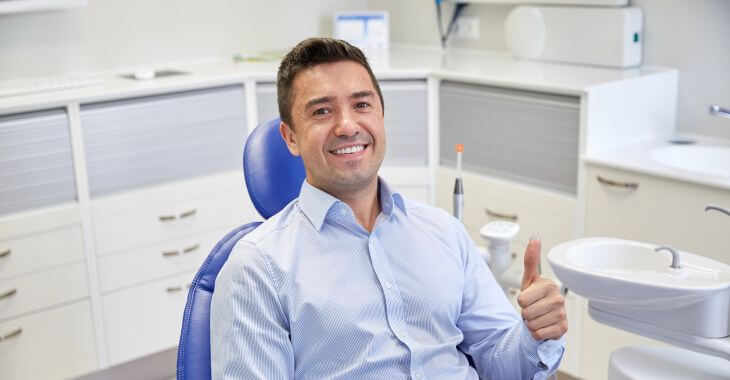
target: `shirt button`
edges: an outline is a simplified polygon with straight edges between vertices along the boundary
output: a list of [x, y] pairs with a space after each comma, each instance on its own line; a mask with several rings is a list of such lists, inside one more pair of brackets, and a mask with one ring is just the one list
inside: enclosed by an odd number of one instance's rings
[[539, 348], [539, 350], [544, 352], [547, 348], [546, 345], [541, 345]]
[[391, 289], [391, 285], [392, 286], [390, 282], [386, 282], [385, 285], [385, 286], [387, 289]]
[[420, 373], [416, 373], [414, 377], [417, 379], [420, 379], [422, 377]]

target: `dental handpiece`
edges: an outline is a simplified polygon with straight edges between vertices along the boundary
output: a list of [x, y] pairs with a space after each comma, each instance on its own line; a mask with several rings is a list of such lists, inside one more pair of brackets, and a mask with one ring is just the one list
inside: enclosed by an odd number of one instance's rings
[[455, 182], [453, 198], [453, 208], [454, 216], [460, 221], [462, 221], [463, 215], [464, 199], [462, 177], [461, 179], [462, 156], [464, 148], [462, 144], [456, 144], [455, 148], [457, 153], [457, 174]]

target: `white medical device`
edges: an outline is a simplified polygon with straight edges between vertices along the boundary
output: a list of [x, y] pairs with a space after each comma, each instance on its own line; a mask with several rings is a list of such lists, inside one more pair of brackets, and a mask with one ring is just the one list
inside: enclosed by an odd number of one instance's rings
[[513, 273], [509, 271], [513, 258], [511, 252], [511, 244], [521, 227], [516, 223], [505, 221], [495, 221], [489, 223], [481, 228], [479, 234], [487, 241], [487, 250], [486, 255], [483, 255], [489, 266], [495, 278], [505, 292], [510, 288], [520, 289], [522, 273]]
[[575, 7], [553, 6], [518, 6], [511, 11], [504, 24], [504, 33], [507, 46], [514, 56], [518, 58], [617, 67], [622, 68], [638, 66], [642, 60], [643, 20], [642, 10], [637, 7]]

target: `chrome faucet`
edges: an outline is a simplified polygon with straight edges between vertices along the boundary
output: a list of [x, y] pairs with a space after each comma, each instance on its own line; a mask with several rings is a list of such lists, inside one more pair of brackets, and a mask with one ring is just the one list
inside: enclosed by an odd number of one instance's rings
[[680, 259], [679, 252], [674, 248], [670, 246], [666, 245], [662, 246], [660, 246], [656, 248], [655, 247], [655, 252], [659, 252], [665, 250], [671, 253], [672, 257], [672, 261], [671, 268], [677, 269], [681, 268], [680, 264], [679, 263]]
[[730, 216], [730, 209], [724, 207], [713, 205], [709, 205], [705, 207], [705, 211], [713, 210], [716, 211], [723, 213], [729, 216]]
[[723, 108], [718, 105], [712, 105], [710, 108], [710, 114], [714, 116], [729, 118], [730, 118], [730, 110]]

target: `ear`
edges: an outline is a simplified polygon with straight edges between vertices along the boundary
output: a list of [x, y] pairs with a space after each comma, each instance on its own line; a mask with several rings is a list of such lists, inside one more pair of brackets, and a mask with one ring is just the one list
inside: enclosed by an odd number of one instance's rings
[[282, 121], [279, 128], [282, 136], [291, 154], [295, 156], [299, 156], [299, 150], [298, 145], [296, 139], [296, 135], [293, 131], [291, 127]]

